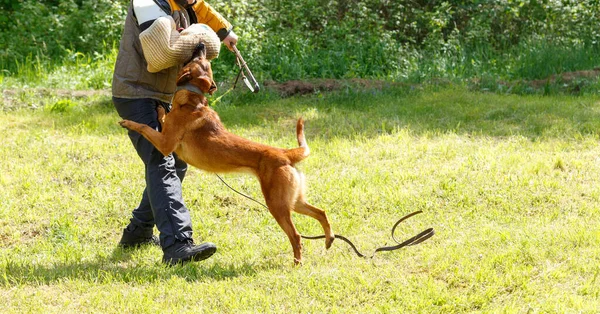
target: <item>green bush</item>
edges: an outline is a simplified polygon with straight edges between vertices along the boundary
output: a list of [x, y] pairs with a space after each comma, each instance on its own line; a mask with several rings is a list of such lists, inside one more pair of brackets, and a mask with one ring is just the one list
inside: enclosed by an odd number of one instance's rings
[[[406, 1], [384, 0], [234, 0], [230, 1], [210, 0], [208, 2], [231, 21], [241, 38], [239, 46], [259, 78], [281, 80], [312, 78], [339, 78], [372, 77], [394, 80], [422, 81], [432, 77], [465, 78], [476, 76], [493, 75], [509, 78], [542, 78], [553, 73], [596, 66], [599, 53], [600, 31], [596, 25], [600, 10], [599, 0], [464, 0], [452, 1], [430, 0]], [[0, 20], [0, 64], [8, 75], [15, 75], [31, 59], [44, 67], [61, 65], [72, 56], [81, 53], [92, 56], [111, 54], [119, 39], [128, 1], [90, 0], [0, 0], [0, 7], [4, 13]], [[221, 56], [223, 62], [215, 62], [216, 74], [230, 76], [234, 73], [234, 56], [223, 49]], [[95, 86], [107, 85], [100, 80]]]
[[0, 0], [0, 7], [4, 13], [0, 21], [0, 46], [6, 47], [0, 51], [0, 63], [3, 69], [14, 70], [15, 64], [22, 63], [28, 59], [40, 59], [45, 61], [56, 62], [70, 55], [74, 52], [89, 54], [102, 51], [103, 47], [110, 46], [120, 38], [127, 1], [91, 0], [26, 0], [18, 1]]

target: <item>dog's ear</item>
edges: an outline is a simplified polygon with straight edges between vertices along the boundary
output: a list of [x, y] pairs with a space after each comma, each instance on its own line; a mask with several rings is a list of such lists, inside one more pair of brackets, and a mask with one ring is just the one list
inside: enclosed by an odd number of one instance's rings
[[176, 85], [179, 86], [183, 85], [189, 82], [192, 78], [191, 72], [188, 70], [186, 70], [177, 78]]

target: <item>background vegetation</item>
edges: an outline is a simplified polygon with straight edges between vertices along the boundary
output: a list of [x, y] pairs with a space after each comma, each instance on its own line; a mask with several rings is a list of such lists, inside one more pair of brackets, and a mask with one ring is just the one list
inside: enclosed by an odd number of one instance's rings
[[[377, 0], [242, 0], [222, 1], [216, 0], [209, 2], [232, 22], [241, 38], [240, 46], [260, 79], [281, 81], [293, 79], [370, 77], [396, 81], [423, 82], [436, 77], [457, 80], [476, 78], [489, 80], [542, 79], [552, 74], [595, 67], [600, 56], [599, 42], [600, 30], [596, 27], [600, 11], [599, 0], [459, 0], [451, 1], [431, 0], [407, 1]], [[0, 18], [0, 65], [4, 71], [1, 76], [24, 77], [28, 83], [36, 78], [27, 75], [28, 71], [48, 73], [63, 65], [88, 60], [101, 63], [102, 67], [113, 62], [125, 14], [126, 0], [0, 0], [0, 8], [4, 13]], [[227, 77], [232, 75], [233, 56], [225, 51], [221, 57], [224, 62], [214, 62], [215, 72]], [[80, 84], [82, 88], [105, 88], [110, 82], [110, 65], [106, 73], [96, 73], [96, 79]]]

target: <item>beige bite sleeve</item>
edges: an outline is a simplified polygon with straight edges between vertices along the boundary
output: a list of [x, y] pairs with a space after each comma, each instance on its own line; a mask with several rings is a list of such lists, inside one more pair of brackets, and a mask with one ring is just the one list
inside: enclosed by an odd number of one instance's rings
[[205, 43], [207, 59], [211, 60], [218, 57], [221, 43], [217, 35], [211, 28], [204, 24], [193, 24], [180, 33], [176, 30], [175, 22], [171, 16], [157, 18], [152, 25], [140, 34], [140, 39], [144, 55], [148, 64], [148, 71], [154, 73], [170, 67], [178, 65], [189, 60], [196, 46], [201, 42]]

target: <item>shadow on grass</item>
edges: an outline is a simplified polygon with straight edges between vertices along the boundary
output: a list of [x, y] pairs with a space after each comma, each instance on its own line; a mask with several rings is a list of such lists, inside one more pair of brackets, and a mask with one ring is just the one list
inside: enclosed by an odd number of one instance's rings
[[[265, 133], [279, 132], [293, 136], [295, 120], [303, 115], [307, 123], [307, 137], [336, 138], [373, 137], [402, 129], [417, 135], [453, 133], [474, 136], [521, 136], [532, 139], [543, 137], [570, 137], [584, 135], [597, 135], [600, 128], [600, 103], [592, 96], [572, 96], [508, 95], [469, 91], [466, 87], [450, 86], [435, 86], [426, 88], [392, 87], [380, 90], [376, 89], [353, 90], [349, 89], [329, 93], [283, 98], [269, 91], [253, 94], [240, 91], [229, 94], [218, 103], [215, 108], [227, 128], [262, 127]], [[89, 134], [126, 134], [117, 124], [120, 119], [113, 108], [110, 97], [104, 96], [85, 104], [49, 112], [42, 119], [50, 119], [56, 128], [87, 128]], [[220, 95], [214, 95], [213, 100]], [[278, 134], [270, 135], [276, 138]]]
[[131, 282], [140, 283], [163, 281], [174, 277], [183, 278], [189, 282], [201, 281], [206, 279], [221, 280], [242, 276], [249, 277], [254, 276], [260, 269], [274, 267], [276, 265], [256, 265], [246, 262], [239, 264], [223, 264], [216, 262], [212, 263], [208, 261], [198, 262], [191, 262], [183, 265], [169, 266], [164, 264], [157, 259], [155, 264], [134, 265], [130, 260], [132, 252], [118, 248], [113, 251], [112, 256], [104, 257], [98, 257], [94, 260], [81, 262], [68, 262], [58, 263], [51, 266], [39, 265], [7, 261], [5, 265], [4, 274], [0, 273], [0, 286], [8, 286], [28, 284], [49, 284], [65, 280], [82, 280], [101, 283]]

